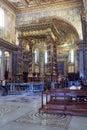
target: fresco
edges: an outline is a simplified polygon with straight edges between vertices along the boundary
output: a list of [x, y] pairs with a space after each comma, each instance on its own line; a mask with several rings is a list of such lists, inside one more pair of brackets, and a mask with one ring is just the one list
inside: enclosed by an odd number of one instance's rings
[[8, 41], [9, 42], [14, 44], [15, 42], [15, 27], [14, 29], [15, 25], [15, 15], [8, 11], [9, 10], [6, 11], [5, 9], [5, 26], [4, 35], [4, 39]]
[[9, 9], [8, 6], [7, 6], [2, 3], [0, 3], [2, 5], [4, 12], [5, 19], [4, 17], [5, 21], [5, 23], [4, 24], [5, 26], [2, 30], [0, 27], [0, 38], [2, 38], [2, 39], [7, 41], [13, 44], [15, 44], [15, 16], [14, 12], [11, 12], [13, 11]]

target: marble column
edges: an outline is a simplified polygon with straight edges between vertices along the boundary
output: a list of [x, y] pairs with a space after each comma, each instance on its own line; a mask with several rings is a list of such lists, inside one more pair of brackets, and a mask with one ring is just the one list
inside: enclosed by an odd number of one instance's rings
[[82, 78], [87, 80], [87, 45], [83, 43], [79, 43], [79, 69], [80, 77], [84, 77]]
[[1, 64], [1, 79], [3, 80], [4, 79], [5, 71], [5, 51], [3, 47], [1, 50], [2, 51]]
[[32, 59], [33, 61], [32, 52], [32, 47], [34, 46], [30, 45], [29, 55], [29, 59], [28, 70], [29, 73], [32, 74]]
[[35, 73], [35, 54], [36, 53], [32, 52], [32, 63], [33, 61], [32, 66], [32, 73]]
[[23, 58], [22, 45], [22, 39], [19, 39], [19, 44], [18, 57], [18, 73], [23, 73]]
[[12, 52], [10, 52], [10, 56], [9, 63], [9, 76], [12, 77]]
[[53, 64], [52, 62], [53, 71], [53, 75], [57, 75], [57, 46], [56, 42], [54, 43], [53, 44], [53, 62], [52, 60]]
[[74, 53], [74, 60], [75, 64], [74, 62], [75, 66], [75, 73], [78, 73], [79, 69], [78, 65], [79, 63], [78, 64], [79, 59], [78, 54], [78, 50], [75, 50]]
[[86, 47], [84, 48], [83, 46], [83, 48], [79, 50], [79, 67], [80, 77], [84, 77], [82, 78], [87, 79], [87, 48]]
[[18, 61], [18, 51], [16, 51], [12, 53], [12, 75], [14, 76], [18, 71], [18, 62], [14, 62], [17, 61]]
[[84, 65], [84, 77], [87, 81], [87, 48], [85, 46], [83, 55]]
[[82, 48], [80, 51], [79, 49], [79, 69], [80, 77], [83, 77], [84, 79], [84, 52]]
[[52, 40], [50, 35], [47, 35], [47, 41], [46, 39], [47, 47], [47, 63], [48, 61], [47, 66], [47, 73], [51, 75], [53, 73], [52, 68]]

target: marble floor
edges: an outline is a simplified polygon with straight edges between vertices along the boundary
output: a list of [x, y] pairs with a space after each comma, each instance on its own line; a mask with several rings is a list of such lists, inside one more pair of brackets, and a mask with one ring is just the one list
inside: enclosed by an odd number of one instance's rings
[[6, 96], [1, 96], [0, 94], [0, 130], [86, 130], [87, 128], [87, 117], [77, 116], [67, 116], [63, 114], [52, 114], [38, 113], [38, 108], [40, 107], [41, 103], [41, 93], [34, 93], [26, 92], [19, 95], [10, 95], [10, 94]]

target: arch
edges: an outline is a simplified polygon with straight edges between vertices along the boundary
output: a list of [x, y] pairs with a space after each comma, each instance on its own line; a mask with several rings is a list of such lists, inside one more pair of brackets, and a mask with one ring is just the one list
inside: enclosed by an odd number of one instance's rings
[[80, 37], [79, 39], [79, 35], [75, 27], [68, 21], [60, 17], [49, 17], [51, 18], [47, 18], [43, 19], [43, 18], [39, 20], [39, 23], [53, 23], [54, 27], [55, 26], [61, 37], [59, 37], [59, 41], [60, 43], [69, 42], [67, 43], [71, 42], [76, 43], [74, 42], [79, 41]]
[[58, 22], [59, 23], [66, 26], [73, 31], [73, 34], [74, 32], [77, 37], [79, 40], [79, 35], [76, 29], [70, 22], [65, 19], [58, 17], [57, 18], [53, 18], [52, 21], [55, 23], [57, 20]]

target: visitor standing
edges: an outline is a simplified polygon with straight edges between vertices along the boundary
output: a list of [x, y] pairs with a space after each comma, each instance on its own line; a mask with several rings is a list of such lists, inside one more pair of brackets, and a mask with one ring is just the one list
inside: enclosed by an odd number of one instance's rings
[[8, 95], [8, 91], [7, 80], [3, 79], [5, 80], [2, 80], [2, 88], [4, 89], [2, 95], [3, 96], [4, 96]]

